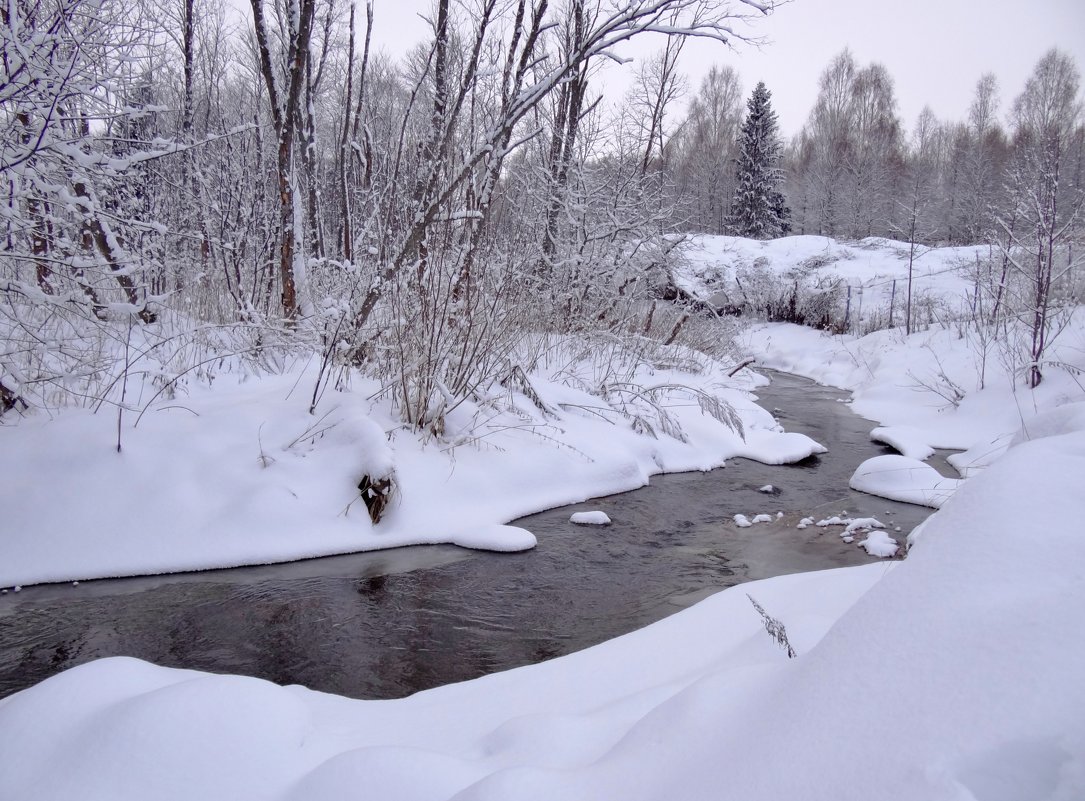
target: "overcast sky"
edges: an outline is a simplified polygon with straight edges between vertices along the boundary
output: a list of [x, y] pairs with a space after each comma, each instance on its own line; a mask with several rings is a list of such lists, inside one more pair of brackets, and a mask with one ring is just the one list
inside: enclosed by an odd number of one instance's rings
[[[747, 95], [758, 80], [764, 80], [772, 92], [784, 134], [794, 134], [802, 126], [815, 99], [819, 75], [833, 56], [848, 46], [861, 66], [874, 61], [884, 63], [895, 80], [899, 113], [909, 130], [924, 105], [929, 105], [940, 119], [964, 119], [979, 75], [990, 70], [999, 77], [1003, 112], [1020, 91], [1037, 60], [1054, 46], [1074, 56], [1080, 69], [1085, 68], [1085, 0], [811, 0], [793, 0], [751, 30], [769, 40], [760, 50], [741, 45], [734, 51], [716, 42], [693, 41], [685, 50], [683, 68], [694, 91], [700, 78], [713, 63], [731, 64], [740, 72]], [[427, 25], [418, 15], [429, 11], [431, 0], [375, 0], [374, 41], [395, 55], [427, 37]], [[619, 94], [627, 79], [609, 70], [604, 82], [610, 95]], [[630, 57], [642, 57], [660, 45], [651, 39], [639, 48], [626, 50]]]

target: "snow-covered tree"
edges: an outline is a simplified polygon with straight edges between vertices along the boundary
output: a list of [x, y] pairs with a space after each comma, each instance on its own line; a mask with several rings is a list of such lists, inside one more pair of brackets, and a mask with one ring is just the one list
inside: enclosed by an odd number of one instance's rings
[[1030, 389], [1040, 385], [1048, 347], [1069, 321], [1076, 300], [1071, 276], [1083, 260], [1075, 243], [1076, 224], [1085, 206], [1085, 190], [1074, 182], [1064, 180], [1083, 109], [1079, 96], [1080, 74], [1074, 61], [1067, 55], [1052, 49], [1041, 59], [1013, 106], [1014, 152], [1008, 171], [1009, 213], [997, 219], [1002, 236], [999, 241], [1010, 273], [999, 282], [999, 303], [1030, 330], [1028, 340], [1020, 348], [1027, 357], [1026, 382]]
[[771, 94], [763, 82], [759, 82], [747, 103], [748, 112], [741, 129], [739, 141], [739, 154], [736, 160], [736, 185], [731, 210], [731, 226], [737, 235], [761, 239], [767, 239], [786, 234], [790, 229], [790, 210], [780, 189], [783, 179], [783, 171], [778, 167], [782, 149], [782, 142], [778, 132], [777, 116], [771, 105]]

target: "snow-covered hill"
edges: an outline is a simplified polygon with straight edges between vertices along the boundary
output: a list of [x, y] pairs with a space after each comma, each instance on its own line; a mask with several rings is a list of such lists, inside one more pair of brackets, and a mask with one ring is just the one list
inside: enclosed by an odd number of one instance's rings
[[748, 308], [760, 313], [765, 304], [798, 288], [800, 297], [822, 295], [831, 304], [836, 322], [842, 326], [846, 316], [848, 330], [863, 332], [894, 323], [903, 326], [908, 284], [909, 261], [912, 267], [913, 319], [925, 322], [974, 303], [977, 275], [983, 275], [992, 250], [987, 246], [929, 248], [881, 238], [869, 238], [850, 244], [827, 237], [807, 235], [761, 241], [729, 236], [695, 235], [682, 250], [684, 258], [674, 272], [674, 282], [680, 289], [718, 309]]

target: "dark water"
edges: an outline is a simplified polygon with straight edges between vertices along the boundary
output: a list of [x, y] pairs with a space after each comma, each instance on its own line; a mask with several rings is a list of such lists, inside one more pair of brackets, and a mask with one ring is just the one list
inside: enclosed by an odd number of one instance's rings
[[[873, 424], [854, 415], [836, 392], [795, 377], [774, 373], [772, 385], [757, 394], [787, 429], [806, 433], [829, 447], [831, 452], [794, 466], [773, 467], [739, 459], [719, 471], [654, 477], [649, 487], [527, 517], [516, 522], [537, 534], [539, 547], [522, 554], [491, 554], [444, 546], [418, 547], [269, 566], [167, 576], [32, 587], [0, 597], [0, 698], [62, 670], [99, 657], [127, 654], [163, 665], [245, 674], [360, 698], [388, 698], [570, 653], [646, 625], [727, 586], [758, 578], [872, 561], [859, 547], [842, 543], [836, 529], [794, 528], [801, 516], [825, 517], [846, 510], [853, 516], [874, 516], [905, 534], [930, 511], [846, 490], [849, 477], [862, 460], [887, 451], [867, 439]], [[603, 509], [615, 521], [609, 528], [577, 527], [567, 521], [572, 510]], [[731, 517], [784, 511], [781, 521], [738, 530]], [[770, 482], [779, 490], [774, 496], [757, 491]]]

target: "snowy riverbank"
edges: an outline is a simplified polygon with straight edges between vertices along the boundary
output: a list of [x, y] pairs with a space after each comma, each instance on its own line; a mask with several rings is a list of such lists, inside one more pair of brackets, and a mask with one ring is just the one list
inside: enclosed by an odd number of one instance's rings
[[[42, 413], [0, 427], [0, 465], [5, 534], [0, 544], [0, 586], [257, 564], [414, 544], [454, 543], [473, 548], [516, 551], [535, 545], [532, 533], [501, 524], [531, 512], [642, 486], [655, 473], [711, 469], [738, 455], [774, 464], [799, 460], [822, 448], [806, 436], [782, 433], [771, 415], [756, 405], [746, 390], [764, 380], [747, 372], [728, 380], [724, 366], [704, 358], [700, 374], [643, 367], [620, 389], [601, 390], [595, 367], [569, 355], [530, 376], [545, 409], [513, 389], [490, 405], [464, 404], [451, 415], [442, 441], [426, 440], [397, 423], [386, 401], [370, 400], [378, 385], [357, 377], [347, 392], [326, 391], [315, 414], [307, 414], [314, 374], [303, 371], [239, 382], [228, 374], [184, 397], [153, 403], [142, 417], [130, 412], [122, 421], [120, 454], [116, 413], [61, 409], [50, 420]], [[373, 526], [358, 493], [362, 475], [382, 475], [394, 469], [399, 498], [379, 525]], [[727, 404], [733, 409], [742, 433], [726, 423]]]
[[981, 469], [1003, 453], [1015, 435], [1029, 438], [1032, 421], [1040, 414], [1085, 398], [1085, 309], [1079, 309], [1052, 348], [1052, 359], [1067, 367], [1049, 369], [1041, 386], [1028, 390], [994, 353], [984, 364], [972, 335], [953, 326], [936, 326], [906, 337], [899, 329], [877, 331], [864, 337], [834, 335], [800, 326], [781, 323], [757, 325], [743, 333], [739, 345], [762, 365], [808, 377], [820, 383], [853, 392], [852, 410], [881, 425], [871, 435], [889, 444], [909, 457], [928, 458], [933, 447], [965, 451], [950, 457], [950, 461], [965, 477]]
[[[0, 797], [105, 799], [329, 799], [357, 793], [401, 799], [684, 798], [780, 799], [999, 799], [1013, 787], [1013, 797], [1070, 801], [1085, 792], [1085, 649], [1073, 635], [1085, 610], [1085, 577], [1072, 557], [1081, 539], [1071, 522], [1085, 517], [1079, 477], [1085, 473], [1085, 426], [1062, 411], [1038, 418], [1036, 428], [1050, 435], [1016, 445], [993, 466], [970, 481], [926, 525], [907, 561], [784, 577], [729, 589], [658, 624], [569, 657], [389, 702], [353, 701], [253, 679], [167, 669], [128, 659], [108, 659], [75, 668], [1, 702]], [[799, 658], [790, 661], [765, 633], [746, 593], [785, 624]]]
[[[1085, 325], [1079, 312], [1051, 350], [1070, 370], [1050, 369], [1039, 388], [1026, 391], [996, 356], [951, 326], [841, 337], [788, 325], [756, 326], [741, 342], [762, 363], [854, 391], [853, 409], [883, 425], [871, 435], [903, 451], [910, 472], [935, 448], [963, 448], [953, 461], [968, 478], [936, 501], [942, 508], [908, 538], [913, 546], [904, 561], [781, 577], [728, 589], [657, 624], [570, 656], [393, 701], [356, 701], [248, 678], [169, 669], [126, 658], [100, 660], [65, 672], [0, 702], [0, 797], [54, 799], [335, 799], [360, 793], [388, 798], [523, 801], [530, 799], [812, 799], [990, 801], [1021, 798], [1067, 801], [1085, 796], [1085, 646], [1074, 636], [1085, 613], [1085, 576], [1076, 557], [1085, 510], [1085, 395], [1076, 372], [1085, 369]], [[734, 454], [780, 462], [817, 448], [778, 433], [773, 419], [717, 370], [681, 380], [717, 390], [745, 422], [746, 442], [690, 399], [669, 409], [690, 440], [638, 435], [629, 419], [600, 405], [599, 396], [533, 375], [549, 418], [519, 397], [522, 416], [495, 417], [480, 447], [439, 448], [408, 436], [360, 392], [327, 400], [332, 429], [297, 439], [309, 420], [285, 377], [188, 397], [182, 409], [161, 409], [125, 435], [121, 457], [108, 449], [113, 432], [100, 418], [70, 412], [47, 425], [28, 420], [4, 431], [3, 457], [33, 467], [8, 490], [23, 524], [37, 504], [65, 544], [77, 543], [93, 493], [123, 488], [111, 501], [122, 527], [108, 534], [146, 559], [190, 554], [194, 520], [210, 554], [226, 553], [217, 519], [268, 521], [225, 541], [249, 554], [279, 541], [324, 548], [349, 540], [387, 544], [412, 530], [446, 542], [523, 511], [638, 485], [653, 471], [707, 468]], [[342, 463], [362, 452], [381, 455], [389, 432], [403, 503], [385, 528], [372, 529], [361, 511], [341, 517], [312, 510], [347, 506], [361, 462]], [[152, 539], [149, 527], [124, 509], [165, 503], [156, 469], [179, 499], [160, 519], [173, 538]], [[791, 659], [771, 640], [747, 595], [785, 625], [797, 658]], [[640, 383], [670, 387], [679, 375], [641, 374]], [[193, 462], [160, 455], [185, 445], [199, 456]], [[53, 556], [36, 545], [24, 551], [52, 570]], [[75, 545], [79, 563], [100, 564], [90, 546]], [[93, 431], [98, 445], [87, 458], [76, 439]], [[220, 488], [195, 504], [197, 478]], [[73, 507], [44, 501], [69, 496]]]

